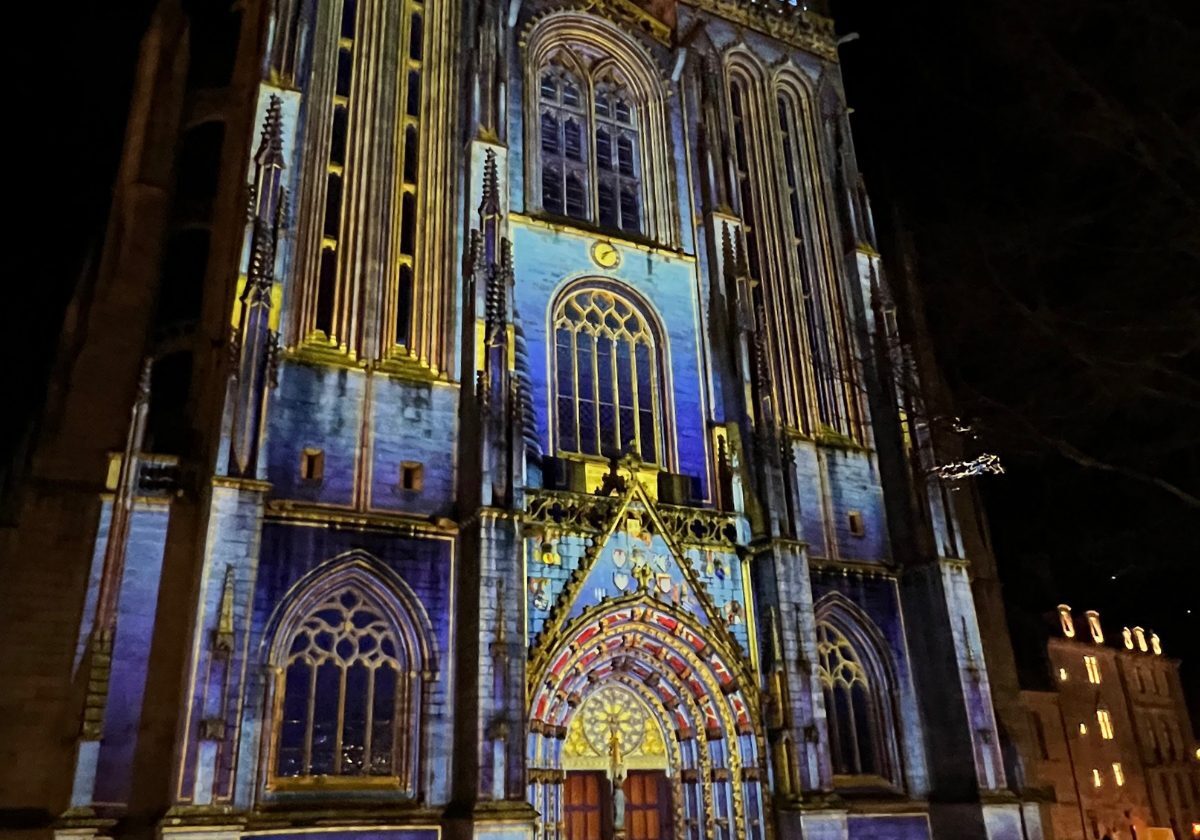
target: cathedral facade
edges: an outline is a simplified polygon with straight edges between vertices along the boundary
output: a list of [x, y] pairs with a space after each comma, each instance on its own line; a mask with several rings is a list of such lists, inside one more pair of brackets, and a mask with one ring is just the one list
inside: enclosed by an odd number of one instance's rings
[[6, 614], [54, 589], [59, 618], [6, 668], [5, 709], [34, 681], [44, 692], [7, 743], [28, 762], [5, 762], [2, 807], [51, 815], [43, 825], [60, 836], [378, 840], [521, 837], [539, 840], [1042, 838], [1038, 808], [1024, 796], [1016, 687], [986, 535], [971, 487], [938, 480], [936, 436], [915, 382], [929, 365], [905, 343], [907, 316], [884, 275], [853, 150], [832, 22], [814, 9], [780, 0], [247, 0], [237, 3], [163, 1], [146, 36], [104, 258], [72, 308], [29, 489], [6, 548], [16, 579]]

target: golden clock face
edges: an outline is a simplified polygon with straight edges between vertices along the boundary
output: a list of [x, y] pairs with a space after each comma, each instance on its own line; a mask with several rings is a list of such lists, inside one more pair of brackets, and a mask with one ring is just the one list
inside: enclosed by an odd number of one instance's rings
[[612, 243], [605, 241], [599, 241], [592, 246], [591, 255], [595, 263], [599, 266], [606, 269], [614, 268], [620, 264], [620, 254]]

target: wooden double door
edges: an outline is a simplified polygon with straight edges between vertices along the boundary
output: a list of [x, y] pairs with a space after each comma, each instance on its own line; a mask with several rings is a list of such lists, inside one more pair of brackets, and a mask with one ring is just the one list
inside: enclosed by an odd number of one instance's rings
[[[567, 774], [564, 795], [565, 840], [611, 840], [614, 836], [612, 794], [610, 782], [606, 774], [600, 771], [572, 771]], [[665, 771], [630, 771], [623, 785], [625, 796], [624, 840], [670, 840], [673, 836], [671, 790]]]

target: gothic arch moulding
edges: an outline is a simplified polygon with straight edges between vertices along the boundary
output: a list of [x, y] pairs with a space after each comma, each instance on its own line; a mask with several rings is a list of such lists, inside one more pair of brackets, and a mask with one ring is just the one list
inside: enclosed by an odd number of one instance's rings
[[899, 683], [887, 641], [873, 620], [856, 604], [840, 592], [831, 592], [819, 599], [814, 606], [821, 683], [826, 695], [829, 746], [835, 775], [877, 777], [892, 785], [904, 785], [904, 769], [900, 758], [898, 717], [895, 704]]
[[397, 573], [366, 552], [352, 551], [317, 566], [294, 585], [270, 617], [261, 652], [270, 670], [266, 701], [266, 718], [260, 752], [267, 792], [304, 789], [327, 778], [337, 778], [341, 784], [417, 800], [425, 789], [426, 757], [430, 753], [428, 717], [431, 690], [438, 677], [438, 659], [430, 620], [418, 597]]
[[[577, 437], [564, 442], [564, 395], [560, 386], [568, 364], [577, 370], [580, 360], [578, 337], [586, 335], [592, 338], [591, 360], [599, 375], [601, 343], [607, 345], [610, 356], [619, 357], [623, 349], [630, 357], [626, 360], [616, 358], [616, 367], [609, 363], [613, 401], [618, 407], [612, 422], [620, 426], [622, 390], [636, 386], [636, 397], [643, 402], [631, 402], [629, 407], [637, 418], [632, 450], [643, 460], [672, 470], [678, 463], [675, 429], [671, 350], [661, 314], [644, 296], [628, 285], [608, 278], [588, 276], [569, 280], [556, 291], [547, 310], [548, 334], [553, 340], [547, 343], [548, 399], [553, 450], [586, 452]], [[589, 453], [604, 456], [623, 455], [625, 434], [614, 452]], [[649, 433], [639, 414], [644, 408], [653, 418]], [[622, 374], [621, 361], [628, 362], [629, 371]], [[580, 396], [572, 392], [577, 403]]]
[[[558, 635], [559, 644], [531, 663], [528, 743], [532, 802], [548, 821], [557, 821], [563, 772], [576, 766], [665, 768], [673, 791], [675, 825], [701, 826], [701, 836], [763, 838], [767, 834], [760, 783], [765, 777], [758, 734], [757, 684], [710, 629], [666, 606], [645, 589], [583, 613]], [[604, 744], [586, 745], [587, 711], [597, 704], [612, 732], [605, 755]], [[626, 700], [605, 717], [605, 696], [610, 695]], [[655, 742], [656, 735], [665, 734], [665, 744]], [[636, 718], [638, 726], [624, 725]], [[604, 733], [592, 733], [593, 742]]]
[[[525, 89], [526, 196], [531, 197], [538, 193], [531, 186], [542, 182], [538, 155], [532, 152], [538, 147], [539, 78], [544, 67], [560, 59], [581, 76], [587, 110], [591, 112], [597, 83], [609, 77], [627, 87], [639, 116], [640, 149], [638, 170], [643, 187], [644, 221], [640, 229], [643, 237], [669, 245], [678, 245], [679, 235], [672, 189], [674, 166], [668, 108], [669, 84], [658, 61], [638, 38], [595, 13], [572, 10], [556, 10], [532, 19], [522, 37]], [[541, 207], [540, 200], [526, 199], [531, 207]]]

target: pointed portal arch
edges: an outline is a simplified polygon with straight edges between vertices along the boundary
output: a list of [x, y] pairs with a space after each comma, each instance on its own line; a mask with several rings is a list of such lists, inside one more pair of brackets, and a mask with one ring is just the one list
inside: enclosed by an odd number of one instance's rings
[[758, 838], [766, 836], [760, 781], [765, 775], [759, 760], [757, 690], [749, 671], [725, 643], [691, 616], [682, 615], [644, 589], [587, 610], [564, 627], [553, 650], [544, 650], [530, 662], [529, 754], [532, 804], [542, 813], [547, 829], [561, 821], [566, 770], [570, 762], [572, 728], [594, 698], [611, 691], [633, 692], [665, 733], [670, 748], [664, 758], [670, 781], [675, 826], [688, 827], [685, 837]]

